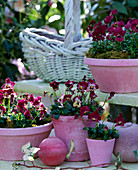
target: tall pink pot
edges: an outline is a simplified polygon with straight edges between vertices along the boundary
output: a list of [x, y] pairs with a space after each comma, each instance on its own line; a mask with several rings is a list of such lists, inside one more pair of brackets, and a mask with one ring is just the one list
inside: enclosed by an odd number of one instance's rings
[[[54, 118], [52, 119], [55, 132], [56, 137], [60, 138], [66, 145], [67, 147], [67, 149], [69, 152], [71, 140], [74, 140], [75, 147], [75, 151], [72, 152], [70, 158], [65, 160], [68, 161], [81, 161], [88, 160], [89, 158], [88, 149], [87, 151], [86, 139], [87, 133], [84, 129], [83, 131], [84, 126], [81, 118], [74, 119], [74, 116], [60, 116], [58, 120], [54, 119]], [[86, 126], [93, 127], [97, 124], [94, 123], [89, 121], [87, 121], [87, 117], [84, 117], [84, 119]]]
[[96, 82], [99, 86], [100, 91], [105, 92], [110, 92], [112, 91], [116, 93], [125, 93], [138, 92], [138, 59], [104, 59], [86, 58], [85, 56], [84, 61], [84, 63], [88, 65], [94, 78], [95, 78]]
[[21, 147], [25, 144], [29, 142], [30, 142], [32, 146], [36, 146], [38, 147], [42, 140], [48, 137], [53, 127], [52, 122], [48, 123], [47, 124], [35, 127], [23, 128], [0, 128], [0, 146], [1, 144], [0, 151], [0, 160], [13, 161], [18, 160], [22, 160], [23, 158], [23, 154], [21, 150]]
[[106, 141], [102, 140], [97, 140], [86, 138], [86, 140], [87, 144], [90, 157], [91, 162], [93, 166], [103, 167], [105, 166], [109, 166], [107, 165], [99, 165], [102, 164], [108, 164], [110, 163], [113, 150], [115, 141], [115, 139], [111, 139]]

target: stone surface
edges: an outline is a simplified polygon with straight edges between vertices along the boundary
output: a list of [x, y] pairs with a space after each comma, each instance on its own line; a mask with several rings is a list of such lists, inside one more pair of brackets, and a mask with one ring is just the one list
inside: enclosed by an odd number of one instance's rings
[[[51, 92], [51, 87], [50, 89], [49, 83], [42, 82], [44, 81], [42, 80], [22, 80], [24, 81], [20, 81], [16, 82], [15, 88], [16, 92], [25, 92], [38, 94], [42, 96], [43, 96], [44, 90], [50, 92]], [[110, 100], [107, 102], [121, 105], [136, 106], [138, 107], [138, 93], [130, 93], [128, 94], [115, 94], [115, 96]], [[96, 93], [98, 97], [96, 99], [97, 101], [101, 101], [101, 102], [105, 101], [105, 100], [109, 95], [109, 93], [105, 93], [101, 92], [98, 90], [96, 90]], [[61, 83], [60, 85], [61, 93], [63, 92], [65, 88], [64, 84]]]

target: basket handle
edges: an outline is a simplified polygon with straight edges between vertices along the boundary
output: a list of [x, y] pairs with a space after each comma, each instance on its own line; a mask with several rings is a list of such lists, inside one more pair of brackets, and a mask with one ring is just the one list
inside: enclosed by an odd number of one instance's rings
[[78, 41], [81, 37], [81, 31], [80, 33], [81, 28], [80, 23], [80, 0], [66, 0], [65, 3], [65, 36], [64, 47], [66, 48], [70, 48], [72, 46], [73, 42], [74, 40], [74, 42]]

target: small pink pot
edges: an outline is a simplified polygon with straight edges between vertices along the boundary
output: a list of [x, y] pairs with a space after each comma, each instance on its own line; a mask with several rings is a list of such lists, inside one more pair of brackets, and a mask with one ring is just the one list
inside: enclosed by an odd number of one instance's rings
[[96, 82], [99, 86], [100, 91], [105, 92], [112, 92], [112, 91], [116, 93], [127, 93], [138, 92], [138, 59], [104, 59], [86, 58], [85, 56], [84, 61], [84, 63], [88, 65], [94, 78], [95, 78]]
[[21, 150], [21, 147], [25, 144], [29, 142], [30, 142], [32, 146], [37, 147], [38, 147], [42, 140], [48, 137], [53, 127], [52, 122], [48, 123], [47, 124], [35, 127], [23, 128], [0, 128], [0, 145], [1, 143], [0, 152], [0, 160], [12, 161], [19, 160], [23, 160], [23, 154]]
[[[104, 166], [108, 166], [109, 162], [110, 163], [113, 150], [115, 141], [115, 139], [107, 140], [108, 141], [101, 140], [97, 140], [86, 138], [86, 140], [87, 144], [90, 157], [91, 162], [93, 166], [104, 167]], [[104, 164], [105, 165], [100, 165], [100, 164]]]
[[[75, 147], [75, 151], [72, 152], [69, 159], [66, 159], [66, 161], [82, 161], [87, 160], [89, 159], [88, 148], [87, 150], [86, 140], [87, 132], [84, 130], [83, 129], [84, 127], [82, 119], [80, 118], [75, 119], [74, 116], [60, 116], [58, 120], [54, 119], [54, 118], [52, 119], [55, 132], [56, 137], [57, 137], [63, 141], [66, 145], [67, 147], [67, 151], [69, 151], [70, 147], [71, 140], [74, 140]], [[86, 115], [84, 118], [85, 123], [87, 127], [95, 127], [96, 125], [96, 123], [94, 122], [88, 121]]]

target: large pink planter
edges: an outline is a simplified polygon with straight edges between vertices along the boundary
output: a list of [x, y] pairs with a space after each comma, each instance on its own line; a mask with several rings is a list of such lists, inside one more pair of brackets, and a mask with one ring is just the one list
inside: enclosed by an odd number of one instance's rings
[[48, 137], [53, 127], [52, 122], [37, 127], [21, 128], [0, 128], [0, 146], [1, 144], [0, 151], [0, 160], [5, 160], [9, 161], [22, 160], [23, 158], [23, 154], [21, 150], [21, 147], [25, 144], [29, 142], [31, 143], [31, 145], [35, 147], [35, 146], [38, 147], [42, 140]]
[[[113, 150], [115, 141], [115, 139], [107, 140], [108, 141], [101, 140], [97, 140], [86, 138], [86, 140], [87, 144], [90, 157], [91, 162], [93, 166], [104, 167], [104, 166], [108, 166], [109, 162], [110, 163]], [[104, 165], [99, 165], [101, 164], [106, 164]]]
[[[84, 129], [83, 131], [84, 126], [81, 118], [75, 119], [74, 120], [74, 116], [60, 116], [58, 120], [54, 119], [54, 118], [52, 119], [55, 132], [56, 137], [60, 138], [66, 145], [67, 147], [67, 149], [69, 152], [71, 140], [74, 140], [75, 146], [75, 151], [72, 152], [70, 158], [65, 160], [68, 161], [81, 161], [88, 160], [89, 158], [88, 149], [87, 151], [86, 139], [87, 133]], [[89, 121], [87, 121], [87, 117], [84, 117], [84, 119], [86, 126], [93, 127], [97, 124], [94, 123]]]
[[125, 93], [138, 92], [138, 59], [104, 59], [86, 58], [85, 56], [84, 61], [84, 63], [88, 65], [94, 78], [95, 78], [96, 82], [99, 86], [100, 91], [105, 92], [110, 92], [112, 91], [116, 93]]

